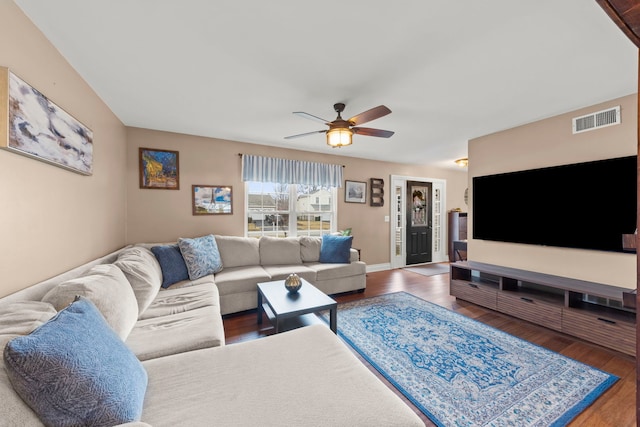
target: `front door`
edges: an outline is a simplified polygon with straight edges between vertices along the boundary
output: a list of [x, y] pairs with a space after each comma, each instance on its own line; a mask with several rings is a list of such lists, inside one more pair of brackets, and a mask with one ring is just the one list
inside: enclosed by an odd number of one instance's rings
[[432, 183], [428, 182], [411, 181], [407, 181], [406, 186], [407, 190], [406, 199], [406, 265], [430, 262], [432, 261], [432, 214], [431, 201]]

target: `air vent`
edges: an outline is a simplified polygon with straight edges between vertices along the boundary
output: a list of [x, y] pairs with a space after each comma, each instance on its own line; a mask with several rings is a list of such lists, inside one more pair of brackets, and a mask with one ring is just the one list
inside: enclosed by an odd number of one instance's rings
[[578, 117], [572, 119], [573, 125], [573, 134], [589, 131], [604, 127], [620, 124], [620, 105], [612, 108], [605, 110]]

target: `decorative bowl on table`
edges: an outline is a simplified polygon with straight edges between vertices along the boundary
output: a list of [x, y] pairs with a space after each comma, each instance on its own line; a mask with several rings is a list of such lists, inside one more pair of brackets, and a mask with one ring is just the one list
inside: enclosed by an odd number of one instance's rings
[[302, 284], [302, 282], [300, 278], [297, 274], [293, 273], [292, 273], [285, 279], [284, 284], [288, 292], [293, 293], [297, 293], [300, 288], [301, 288]]

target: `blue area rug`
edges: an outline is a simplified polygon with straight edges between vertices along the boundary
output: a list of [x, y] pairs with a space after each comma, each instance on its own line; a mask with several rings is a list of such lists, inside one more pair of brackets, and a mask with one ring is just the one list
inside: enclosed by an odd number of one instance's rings
[[619, 378], [508, 334], [464, 316], [403, 292], [399, 292], [338, 305], [338, 334], [359, 353], [438, 426], [564, 426], [595, 400]]

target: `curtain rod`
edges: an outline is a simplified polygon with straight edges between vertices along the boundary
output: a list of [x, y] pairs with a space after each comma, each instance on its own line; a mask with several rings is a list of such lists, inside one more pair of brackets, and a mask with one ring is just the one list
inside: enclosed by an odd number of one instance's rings
[[[241, 157], [243, 156], [243, 153], [238, 153], [238, 156]], [[340, 165], [344, 168], [347, 166], [345, 165]]]

